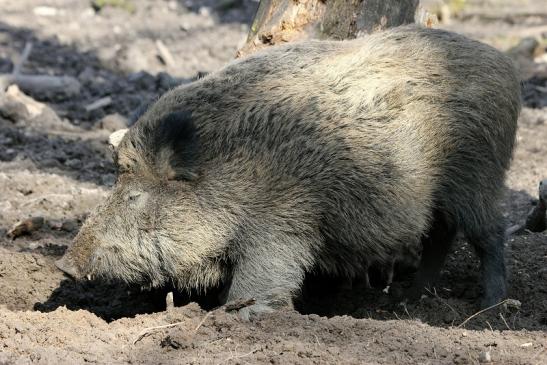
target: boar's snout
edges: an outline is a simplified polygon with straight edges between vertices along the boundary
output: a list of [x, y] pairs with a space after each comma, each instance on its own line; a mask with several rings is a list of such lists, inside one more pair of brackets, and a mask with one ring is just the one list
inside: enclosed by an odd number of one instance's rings
[[67, 254], [65, 254], [62, 258], [54, 262], [58, 269], [59, 269], [70, 276], [71, 278], [76, 279], [80, 279], [82, 276], [80, 272], [76, 266]]

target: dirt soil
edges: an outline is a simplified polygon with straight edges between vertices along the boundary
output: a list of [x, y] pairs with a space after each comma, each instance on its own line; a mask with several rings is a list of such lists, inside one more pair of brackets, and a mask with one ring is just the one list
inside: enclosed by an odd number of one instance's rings
[[[87, 0], [0, 0], [0, 73], [10, 73], [27, 42], [33, 42], [32, 53], [23, 68], [22, 73], [75, 76], [82, 85], [81, 93], [27, 93], [33, 98], [44, 103], [79, 133], [54, 131], [39, 123], [27, 125], [0, 113], [0, 364], [157, 363], [246, 363], [473, 364], [481, 362], [504, 364], [547, 364], [547, 232], [522, 232], [507, 238], [508, 297], [520, 301], [521, 306], [499, 306], [466, 320], [476, 312], [478, 261], [468, 246], [462, 241], [451, 255], [438, 287], [416, 303], [395, 303], [391, 294], [410, 283], [411, 275], [400, 273], [388, 294], [380, 287], [367, 290], [357, 283], [350, 286], [334, 278], [309, 277], [295, 311], [276, 312], [251, 323], [241, 322], [236, 315], [216, 308], [215, 293], [204, 296], [175, 293], [175, 308], [166, 310], [165, 296], [171, 287], [150, 291], [97, 281], [74, 283], [55, 268], [53, 262], [63, 254], [88, 213], [105, 197], [114, 181], [114, 169], [106, 143], [108, 133], [135, 120], [138, 110], [174, 85], [194, 79], [201, 73], [213, 71], [232, 59], [244, 39], [257, 2], [250, 0], [219, 1], [207, 0], [154, 1], [135, 0], [133, 9], [110, 7], [94, 10]], [[523, 70], [525, 105], [519, 122], [518, 143], [503, 206], [508, 225], [521, 224], [537, 199], [537, 182], [547, 177], [547, 14], [544, 0], [502, 0], [490, 1], [468, 0], [462, 10], [454, 5], [450, 22], [437, 25], [457, 31], [507, 50], [529, 35], [541, 41], [534, 54], [516, 56]], [[12, 239], [6, 235], [13, 225], [31, 217], [44, 217], [44, 223], [30, 234]], [[155, 41], [162, 40], [176, 62], [164, 64]], [[113, 103], [90, 111], [85, 107], [103, 97], [111, 97]], [[425, 6], [437, 7], [440, 1], [425, 1]]]

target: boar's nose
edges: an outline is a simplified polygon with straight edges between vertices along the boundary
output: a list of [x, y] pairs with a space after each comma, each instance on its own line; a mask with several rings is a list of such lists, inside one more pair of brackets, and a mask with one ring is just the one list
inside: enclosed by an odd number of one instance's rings
[[56, 261], [55, 260], [55, 265], [62, 271], [67, 274], [74, 279], [78, 279], [82, 276], [81, 275], [79, 271], [76, 267], [71, 261], [68, 257], [69, 256], [65, 254], [62, 258]]

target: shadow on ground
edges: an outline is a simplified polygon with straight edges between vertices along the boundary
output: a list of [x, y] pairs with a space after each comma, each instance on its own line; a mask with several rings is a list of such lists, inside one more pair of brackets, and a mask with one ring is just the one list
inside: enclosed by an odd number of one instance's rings
[[113, 185], [115, 178], [115, 170], [113, 162], [106, 152], [110, 153], [106, 145], [106, 141], [92, 140], [66, 139], [60, 136], [23, 128], [14, 127], [12, 123], [0, 118], [0, 161], [7, 162], [30, 160], [35, 167], [45, 172], [64, 175], [80, 181], [92, 182], [96, 184], [109, 186]]
[[195, 301], [205, 310], [210, 310], [219, 305], [218, 298], [219, 289], [210, 290], [206, 295], [200, 295], [196, 293], [185, 293], [179, 292], [170, 287], [166, 287], [154, 289], [142, 289], [136, 286], [131, 286], [121, 283], [105, 283], [97, 281], [83, 281], [77, 282], [68, 278], [60, 282], [59, 287], [54, 290], [46, 301], [35, 304], [33, 309], [42, 312], [50, 312], [64, 305], [71, 310], [86, 310], [93, 313], [107, 321], [110, 321], [126, 317], [133, 317], [138, 314], [160, 312], [166, 310], [166, 297], [169, 292], [173, 292], [175, 306], [182, 306]]

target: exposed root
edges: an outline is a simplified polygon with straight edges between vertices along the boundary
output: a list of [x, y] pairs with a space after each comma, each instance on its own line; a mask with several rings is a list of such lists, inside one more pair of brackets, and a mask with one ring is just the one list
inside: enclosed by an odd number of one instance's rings
[[475, 313], [462, 322], [461, 324], [457, 326], [457, 328], [461, 328], [463, 326], [472, 319], [481, 314], [491, 309], [498, 307], [502, 305], [508, 305], [514, 307], [519, 308], [521, 305], [520, 301], [513, 299], [506, 299], [496, 304], [481, 310]]
[[174, 327], [186, 323], [183, 321], [179, 322], [177, 322], [170, 324], [158, 326], [150, 327], [146, 328], [142, 331], [139, 334], [133, 342], [133, 346], [134, 345], [143, 338], [158, 330], [163, 329]]

